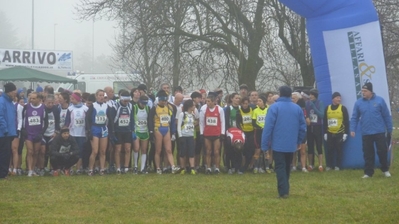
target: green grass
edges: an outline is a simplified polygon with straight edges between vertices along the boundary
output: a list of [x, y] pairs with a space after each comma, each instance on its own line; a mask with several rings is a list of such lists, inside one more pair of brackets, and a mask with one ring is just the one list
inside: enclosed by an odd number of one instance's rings
[[[196, 223], [382, 223], [399, 223], [399, 160], [396, 159], [390, 169], [392, 178], [384, 178], [378, 169], [372, 179], [361, 179], [363, 170], [353, 170], [333, 171], [320, 173], [316, 171], [307, 174], [299, 172], [292, 173], [290, 181], [291, 189], [289, 199], [277, 199], [276, 179], [274, 174], [262, 174], [228, 175], [224, 174], [207, 176], [203, 174], [195, 175], [158, 175], [154, 174], [142, 175], [112, 175], [88, 177], [84, 175], [68, 177], [13, 177], [5, 181], [0, 181], [0, 223]], [[399, 117], [396, 112], [394, 116], [394, 126], [399, 127]], [[399, 144], [395, 144], [395, 158], [399, 157]], [[393, 139], [399, 140], [399, 130], [394, 130]]]
[[[378, 169], [372, 179], [360, 179], [363, 174], [362, 170], [353, 170], [333, 171], [321, 173], [316, 171], [309, 173], [294, 172], [291, 176], [291, 190], [289, 199], [277, 199], [276, 179], [274, 174], [260, 174], [230, 175], [224, 174], [208, 176], [201, 174], [195, 176], [171, 174], [159, 175], [154, 174], [144, 175], [112, 175], [88, 177], [84, 175], [68, 177], [13, 177], [0, 182], [0, 223], [378, 223], [398, 223], [399, 217], [398, 209], [399, 193], [399, 164], [397, 159], [391, 168], [392, 178], [385, 178]], [[398, 149], [395, 149], [396, 156], [399, 156]]]

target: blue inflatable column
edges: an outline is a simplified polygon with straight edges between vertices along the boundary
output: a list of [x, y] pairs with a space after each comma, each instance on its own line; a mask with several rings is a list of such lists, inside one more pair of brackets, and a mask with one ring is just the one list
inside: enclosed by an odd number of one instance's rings
[[[361, 87], [364, 83], [369, 81], [373, 83], [374, 91], [380, 96], [384, 98], [389, 106], [389, 99], [387, 82], [380, 27], [376, 10], [373, 4], [372, 0], [279, 0], [284, 4], [298, 14], [306, 18], [308, 35], [309, 39], [315, 72], [315, 76], [320, 99], [327, 105], [331, 104], [331, 98], [332, 92], [340, 92], [342, 96], [342, 104], [348, 108], [349, 116], [351, 118], [354, 102], [361, 97]], [[364, 165], [360, 127], [358, 127], [356, 138], [349, 137], [344, 147], [343, 168], [363, 168]]]

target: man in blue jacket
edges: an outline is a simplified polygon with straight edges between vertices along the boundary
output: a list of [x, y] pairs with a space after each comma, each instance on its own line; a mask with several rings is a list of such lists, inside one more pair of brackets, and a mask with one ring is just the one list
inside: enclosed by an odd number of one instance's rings
[[393, 127], [392, 120], [389, 110], [383, 98], [376, 95], [373, 91], [373, 84], [369, 82], [362, 87], [362, 92], [363, 98], [357, 100], [354, 106], [350, 124], [351, 136], [355, 138], [355, 133], [360, 119], [363, 149], [363, 153], [365, 161], [364, 176], [361, 178], [368, 178], [373, 176], [374, 172], [375, 155], [374, 144], [376, 145], [378, 157], [381, 165], [381, 169], [385, 177], [392, 177], [389, 171], [387, 153], [388, 149], [387, 144], [387, 138], [390, 139], [391, 137]]
[[270, 148], [273, 150], [273, 156], [275, 163], [275, 173], [276, 171], [278, 193], [280, 198], [288, 198], [289, 194], [289, 186], [290, 166], [293, 158], [293, 154], [300, 146], [306, 134], [306, 125], [302, 109], [296, 104], [291, 101], [291, 97], [292, 91], [290, 87], [286, 86], [279, 87], [280, 97], [276, 102], [269, 107], [266, 117], [264, 129], [262, 135], [261, 148], [264, 152]]
[[4, 92], [0, 98], [0, 180], [7, 177], [10, 160], [11, 154], [11, 143], [13, 139], [17, 136], [17, 122], [16, 115], [17, 117], [16, 108], [13, 103], [13, 99], [15, 98], [17, 93], [16, 86], [12, 83], [8, 83], [4, 85]]

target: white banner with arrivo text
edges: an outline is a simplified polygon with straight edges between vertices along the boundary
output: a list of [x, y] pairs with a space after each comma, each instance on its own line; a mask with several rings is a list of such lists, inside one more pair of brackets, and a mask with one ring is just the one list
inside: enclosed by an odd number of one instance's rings
[[342, 96], [342, 104], [346, 106], [351, 117], [353, 106], [357, 99], [362, 98], [361, 90], [363, 85], [368, 82], [373, 83], [373, 92], [384, 98], [390, 110], [390, 104], [388, 88], [381, 36], [380, 26], [378, 21], [357, 26], [338, 30], [326, 31], [323, 33], [326, 49], [331, 82], [332, 92], [340, 92]]
[[29, 50], [7, 49], [0, 49], [0, 67], [5, 67], [22, 66], [37, 69], [67, 70], [73, 70], [73, 57], [72, 51], [63, 51], [41, 50]]

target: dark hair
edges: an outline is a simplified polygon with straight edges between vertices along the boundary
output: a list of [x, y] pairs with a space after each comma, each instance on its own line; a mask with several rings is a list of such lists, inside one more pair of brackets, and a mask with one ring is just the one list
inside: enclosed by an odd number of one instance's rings
[[228, 103], [231, 104], [233, 99], [236, 95], [240, 95], [239, 94], [235, 92], [231, 94], [230, 94], [228, 99]]
[[169, 95], [163, 90], [159, 90], [157, 94], [157, 97], [166, 97]]
[[249, 97], [244, 97], [241, 99], [241, 103], [246, 102], [244, 101], [248, 101], [249, 103], [249, 100], [250, 102]]
[[271, 93], [273, 95], [275, 94], [271, 91], [267, 91], [269, 92], [265, 92], [264, 94], [266, 97], [267, 99]]
[[69, 93], [64, 91], [65, 92], [61, 92], [60, 94], [67, 103], [70, 103], [70, 94]]
[[194, 107], [194, 103], [193, 100], [189, 99], [190, 100], [186, 100], [183, 105], [183, 112], [189, 111], [187, 110], [192, 107], [193, 105]]
[[209, 98], [212, 102], [216, 102], [216, 96], [213, 94], [208, 94], [207, 97], [208, 100]]
[[93, 102], [97, 101], [96, 100], [96, 95], [94, 94], [90, 94], [87, 100]]
[[142, 101], [148, 101], [149, 99], [150, 98], [144, 95], [142, 96], [140, 96], [139, 100]]
[[28, 89], [27, 92], [27, 96], [31, 93], [35, 91], [32, 89]]
[[119, 96], [125, 96], [129, 97], [130, 95], [128, 91], [124, 89], [123, 89], [119, 91]]
[[138, 90], [138, 88], [132, 88], [130, 92], [130, 95], [133, 99], [134, 95], [134, 92]]
[[87, 101], [90, 95], [91, 94], [87, 92], [83, 92], [85, 93], [82, 93], [82, 99], [83, 101]]
[[47, 85], [46, 87], [45, 85], [44, 92], [45, 92], [49, 94], [54, 94], [54, 89], [51, 85]]

